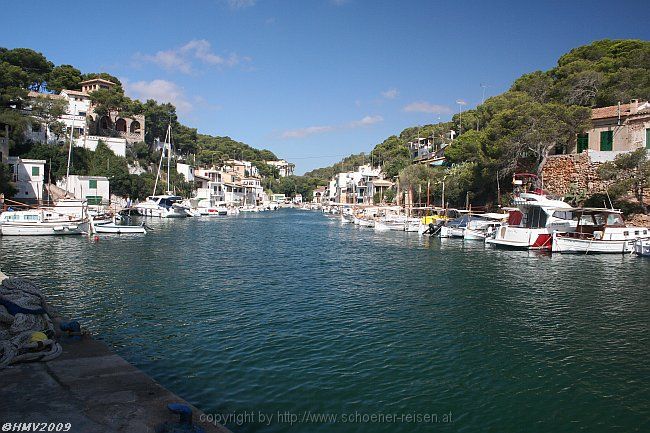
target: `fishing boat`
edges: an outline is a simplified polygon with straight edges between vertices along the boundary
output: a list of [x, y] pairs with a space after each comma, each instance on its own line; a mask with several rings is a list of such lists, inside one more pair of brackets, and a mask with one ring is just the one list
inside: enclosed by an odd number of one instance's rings
[[58, 235], [79, 235], [87, 232], [89, 228], [89, 223], [88, 219], [79, 219], [72, 216], [60, 214], [49, 210], [39, 209], [34, 209], [30, 210], [3, 212], [0, 216], [0, 234], [7, 236]]
[[528, 186], [524, 187], [524, 182], [531, 183], [537, 183], [538, 179], [536, 175], [524, 173], [514, 175], [513, 180], [515, 187], [513, 203], [516, 207], [509, 209], [508, 221], [495, 232], [493, 237], [486, 239], [486, 243], [493, 246], [514, 249], [528, 249], [551, 250], [552, 246], [552, 235], [555, 230], [565, 232], [574, 231], [577, 223], [572, 220], [571, 206], [564, 202], [551, 196], [546, 192], [537, 186], [532, 186], [528, 192]]
[[637, 239], [646, 240], [650, 239], [647, 228], [629, 227], [625, 225], [621, 211], [611, 209], [589, 208], [576, 208], [571, 211], [573, 218], [577, 223], [575, 230], [565, 232], [557, 230], [553, 232], [552, 251], [562, 253], [629, 253], [635, 250]]
[[646, 239], [637, 239], [634, 245], [634, 252], [639, 256], [641, 256], [650, 257], [650, 240]]

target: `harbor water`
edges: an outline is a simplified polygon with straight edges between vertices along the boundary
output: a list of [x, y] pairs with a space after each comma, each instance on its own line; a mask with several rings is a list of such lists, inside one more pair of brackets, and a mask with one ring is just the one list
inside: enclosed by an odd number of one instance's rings
[[407, 432], [420, 431], [499, 432], [650, 431], [650, 260], [626, 255], [586, 256], [495, 250], [476, 242], [419, 237], [416, 233], [381, 232], [342, 223], [317, 212], [282, 210], [233, 217], [151, 221], [154, 230], [145, 236], [100, 236], [97, 242], [84, 237], [0, 237], [0, 268], [5, 273], [34, 279], [64, 315], [78, 320], [125, 358], [173, 392], [187, 399], [235, 432]]

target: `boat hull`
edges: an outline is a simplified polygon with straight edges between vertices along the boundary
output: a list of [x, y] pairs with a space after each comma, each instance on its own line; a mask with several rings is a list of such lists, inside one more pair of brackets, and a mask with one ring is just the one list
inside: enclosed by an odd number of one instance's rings
[[616, 254], [630, 253], [634, 250], [635, 240], [608, 240], [580, 239], [554, 235], [552, 251], [559, 253], [581, 253], [583, 254], [594, 253], [607, 254], [605, 253]]
[[87, 222], [49, 222], [27, 223], [6, 223], [0, 224], [0, 233], [4, 236], [35, 236], [58, 235], [78, 235], [87, 233], [89, 227]]
[[119, 225], [111, 223], [107, 224], [100, 224], [94, 226], [94, 232], [101, 234], [146, 234], [146, 229], [141, 226], [133, 226]]
[[551, 250], [552, 246], [552, 236], [547, 229], [532, 229], [508, 226], [502, 226], [496, 232], [494, 238], [486, 239], [486, 243], [497, 247], [511, 249], [524, 249]]

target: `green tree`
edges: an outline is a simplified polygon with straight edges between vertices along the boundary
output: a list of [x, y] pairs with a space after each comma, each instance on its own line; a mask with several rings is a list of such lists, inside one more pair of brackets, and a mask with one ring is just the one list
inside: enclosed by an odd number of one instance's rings
[[45, 88], [45, 83], [54, 66], [52, 62], [48, 61], [43, 54], [27, 48], [16, 48], [11, 50], [0, 51], [0, 62], [5, 62], [20, 68], [26, 74], [27, 78], [26, 88], [30, 90], [39, 91]]
[[[30, 113], [33, 122], [39, 123], [45, 125], [48, 130], [56, 122], [60, 123], [58, 120], [61, 116], [67, 112], [68, 102], [64, 99], [39, 95], [31, 100], [30, 105], [31, 108]], [[62, 133], [62, 125], [58, 125], [57, 127], [53, 128], [53, 132], [58, 136], [57, 133]]]
[[622, 198], [631, 191], [645, 214], [649, 211], [644, 199], [645, 192], [650, 186], [650, 164], [646, 148], [642, 148], [633, 152], [617, 155], [614, 161], [603, 163], [598, 169], [598, 173], [600, 177], [611, 182], [608, 191], [611, 196], [615, 198]]
[[61, 65], [54, 67], [47, 77], [47, 89], [56, 93], [60, 93], [63, 89], [74, 90], [80, 90], [80, 84], [82, 80], [82, 76], [80, 71], [72, 65]]
[[11, 167], [8, 165], [0, 162], [0, 194], [4, 194], [5, 197], [10, 198], [14, 195], [17, 191], [12, 181], [13, 177]]
[[98, 89], [89, 94], [91, 100], [94, 105], [94, 111], [100, 119], [102, 116], [107, 116], [113, 111], [120, 111], [128, 103], [121, 87], [117, 86], [109, 89]]

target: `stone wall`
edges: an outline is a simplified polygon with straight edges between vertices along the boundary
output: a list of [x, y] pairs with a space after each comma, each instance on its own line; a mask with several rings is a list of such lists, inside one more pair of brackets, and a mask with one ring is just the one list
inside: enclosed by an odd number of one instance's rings
[[[559, 155], [555, 155], [549, 156], [542, 171], [543, 185], [544, 189], [553, 195], [564, 196], [572, 189], [571, 185], [574, 184], [577, 190], [584, 190], [590, 195], [600, 193], [605, 194], [609, 183], [600, 179], [597, 173], [597, 168], [606, 160], [612, 160], [613, 158], [603, 158], [601, 154], [606, 152], [593, 152], [593, 159], [588, 155], [592, 152], [584, 152], [579, 154]], [[650, 187], [644, 191], [644, 199], [645, 203], [650, 203]], [[637, 202], [631, 190], [625, 198], [625, 199], [631, 202]], [[610, 152], [612, 156], [621, 152]]]
[[553, 155], [548, 158], [542, 172], [544, 188], [552, 194], [562, 196], [571, 190], [571, 186], [573, 183], [578, 190], [586, 190], [588, 194], [604, 193], [606, 189], [606, 184], [598, 177], [597, 168], [600, 164], [595, 162], [592, 162], [587, 152], [578, 154], [562, 155]]

